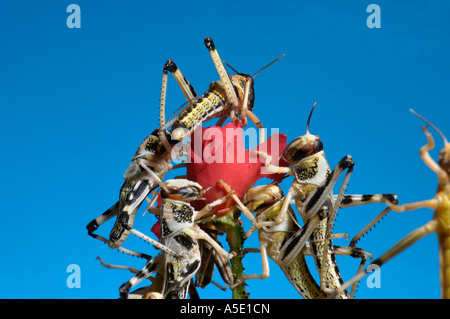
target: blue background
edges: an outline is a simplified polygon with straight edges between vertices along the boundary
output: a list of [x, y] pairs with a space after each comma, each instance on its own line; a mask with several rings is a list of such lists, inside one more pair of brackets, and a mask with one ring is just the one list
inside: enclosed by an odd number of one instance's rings
[[[117, 200], [123, 174], [140, 142], [157, 126], [162, 70], [166, 59], [173, 59], [201, 95], [218, 76], [202, 40], [209, 35], [213, 38], [222, 58], [241, 72], [252, 74], [284, 52], [285, 57], [255, 78], [255, 113], [267, 128], [278, 128], [291, 139], [304, 134], [307, 116], [313, 103], [318, 102], [309, 130], [322, 138], [327, 158], [333, 168], [346, 153], [352, 155], [356, 165], [347, 190], [348, 194], [373, 193], [398, 193], [400, 204], [434, 197], [438, 179], [419, 158], [418, 149], [427, 142], [421, 129], [423, 122], [407, 110], [414, 108], [448, 135], [450, 28], [448, 23], [449, 1], [375, 1], [381, 7], [381, 29], [369, 29], [366, 24], [368, 1], [249, 1], [245, 2], [203, 1], [173, 1], [169, 4], [159, 1], [78, 1], [2, 1], [0, 9], [0, 97], [1, 117], [0, 134], [1, 156], [2, 249], [0, 267], [1, 298], [117, 298], [119, 286], [133, 275], [128, 271], [103, 268], [94, 257], [101, 256], [105, 261], [142, 268], [144, 261], [114, 251], [87, 235], [85, 225]], [[440, 298], [437, 237], [431, 234], [381, 268], [381, 288], [369, 289], [363, 279], [356, 298]], [[377, 257], [412, 230], [430, 220], [433, 214], [429, 209], [400, 214], [392, 213], [358, 244]], [[272, 261], [271, 276], [266, 280], [248, 281], [250, 298], [296, 298], [300, 297]], [[334, 230], [353, 236], [385, 207], [380, 204], [340, 211]], [[185, 101], [173, 77], [169, 77], [167, 106], [169, 114]], [[73, 2], [81, 7], [81, 29], [68, 29], [66, 8]], [[352, 277], [360, 261], [350, 257], [337, 257], [344, 280]], [[66, 284], [69, 264], [80, 265], [81, 288], [68, 288]], [[246, 273], [261, 273], [259, 254], [245, 256]], [[137, 214], [136, 228], [148, 233], [155, 220], [153, 216]], [[205, 298], [229, 298], [230, 294], [212, 286], [198, 292]], [[157, 254], [151, 247], [131, 236], [126, 247]], [[435, 159], [443, 144], [435, 132], [437, 147], [431, 154]], [[98, 231], [106, 237], [112, 225], [111, 221]], [[249, 248], [258, 246], [255, 235], [247, 243]], [[286, 192], [291, 182], [289, 178], [282, 183]], [[349, 242], [343, 239], [334, 242], [344, 246]]]

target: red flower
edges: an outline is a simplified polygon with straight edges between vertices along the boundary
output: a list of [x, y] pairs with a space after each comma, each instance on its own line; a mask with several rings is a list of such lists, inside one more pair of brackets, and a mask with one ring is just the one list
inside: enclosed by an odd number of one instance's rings
[[[260, 160], [258, 155], [251, 152], [254, 150], [263, 151], [273, 156], [272, 165], [288, 166], [285, 162], [278, 162], [279, 156], [286, 146], [286, 136], [278, 133], [271, 136], [264, 142], [251, 150], [245, 150], [242, 124], [238, 120], [221, 127], [201, 128], [202, 135], [198, 129], [191, 137], [190, 154], [187, 165], [187, 179], [199, 183], [205, 189], [212, 187], [204, 195], [205, 200], [193, 202], [194, 208], [198, 210], [217, 199], [221, 198], [227, 194], [218, 180], [221, 179], [231, 187], [240, 199], [262, 176], [277, 180], [283, 179], [284, 174], [273, 174], [264, 169], [264, 165]], [[214, 212], [218, 213], [227, 212], [226, 208], [234, 205], [234, 200], [230, 199], [225, 204], [215, 207]], [[254, 132], [254, 139], [258, 138], [255, 129], [250, 128], [250, 133]]]
[[[187, 164], [187, 179], [198, 183], [205, 189], [212, 187], [203, 196], [206, 200], [192, 202], [192, 206], [197, 210], [201, 210], [205, 205], [223, 197], [227, 193], [217, 181], [221, 179], [227, 183], [240, 199], [260, 178], [267, 177], [275, 181], [281, 180], [285, 174], [273, 174], [264, 169], [264, 165], [260, 160], [258, 155], [253, 153], [253, 150], [263, 151], [273, 156], [272, 165], [287, 166], [286, 162], [282, 161], [278, 162], [279, 156], [286, 146], [286, 135], [277, 133], [269, 137], [265, 142], [250, 150], [245, 150], [242, 124], [238, 120], [225, 125], [221, 128], [216, 126], [197, 129], [191, 137], [191, 142], [188, 150], [189, 154]], [[230, 198], [226, 203], [214, 208], [212, 213], [227, 213], [234, 204], [234, 200]], [[160, 220], [150, 230], [160, 239]], [[258, 138], [255, 129], [249, 129], [254, 131], [253, 138]]]

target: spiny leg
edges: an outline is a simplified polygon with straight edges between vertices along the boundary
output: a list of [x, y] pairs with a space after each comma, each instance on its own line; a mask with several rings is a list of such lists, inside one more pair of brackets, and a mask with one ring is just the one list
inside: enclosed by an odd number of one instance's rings
[[[150, 259], [152, 257], [146, 254], [133, 251], [120, 246], [119, 247], [115, 247], [112, 249], [116, 249], [119, 251], [128, 255], [134, 256], [139, 258]], [[102, 242], [108, 244], [111, 248], [111, 241], [102, 236], [96, 234], [92, 234], [91, 236], [96, 239], [102, 241]]]
[[[372, 194], [370, 195], [344, 195], [339, 207], [340, 208], [352, 207], [357, 206], [376, 203], [384, 203], [388, 202], [390, 204], [394, 203], [394, 204], [398, 203], [397, 195], [393, 194]], [[388, 207], [375, 217], [375, 218], [353, 237], [349, 245], [354, 247], [361, 237], [387, 214], [392, 208]], [[333, 200], [335, 197], [333, 195]]]
[[129, 230], [131, 231], [130, 232], [142, 239], [153, 245], [155, 248], [164, 252], [172, 255], [176, 257], [180, 255], [178, 254], [163, 244], [151, 238], [137, 230], [133, 228]]
[[[338, 209], [343, 198], [344, 194], [343, 194], [347, 186], [354, 167], [354, 163], [350, 156], [347, 155], [340, 161], [337, 167], [332, 171], [331, 175], [337, 174], [338, 178], [341, 174], [339, 171], [335, 173], [336, 169], [341, 169], [342, 173], [346, 168], [347, 170], [344, 179], [342, 183], [338, 194], [334, 202], [332, 207], [329, 209], [326, 233], [324, 245], [323, 261], [327, 260], [328, 256], [328, 245], [331, 244], [331, 236], [332, 230], [337, 213], [337, 209]], [[321, 288], [323, 280], [324, 272], [321, 275]], [[331, 181], [334, 179], [330, 179], [330, 183], [336, 183]], [[329, 192], [331, 195], [332, 187]]]
[[168, 60], [164, 66], [163, 71], [163, 76], [161, 93], [160, 114], [160, 131], [158, 135], [165, 148], [170, 152], [172, 148], [165, 135], [165, 131], [167, 126], [165, 122], [165, 108], [167, 88], [167, 71], [171, 72], [181, 89], [184, 95], [190, 106], [198, 99], [198, 95], [193, 87], [181, 72], [177, 66], [172, 60]]
[[161, 268], [161, 262], [164, 255], [160, 254], [153, 259], [148, 260], [146, 264], [138, 273], [125, 283], [119, 287], [120, 296], [122, 299], [126, 298], [128, 294], [130, 289], [141, 282], [142, 280], [146, 279]]
[[198, 96], [194, 88], [184, 76], [180, 70], [174, 62], [174, 61], [169, 59], [164, 66], [164, 68], [163, 73], [167, 74], [167, 71], [170, 71], [176, 80], [182, 91], [186, 99], [189, 103], [192, 106], [198, 98]]
[[[360, 258], [361, 260], [360, 264], [357, 269], [357, 274], [361, 271], [362, 271], [366, 263], [368, 258], [372, 259], [373, 255], [367, 252], [360, 248], [356, 247], [351, 247], [333, 246], [333, 253], [336, 255], [350, 256], [354, 258]], [[355, 282], [352, 286], [352, 288], [349, 295], [350, 299], [353, 299], [355, 293], [359, 282]]]
[[99, 240], [104, 243], [105, 243], [112, 248], [114, 248], [126, 254], [140, 258], [151, 259], [149, 255], [137, 252], [121, 247], [113, 247], [113, 243], [109, 240], [99, 235], [93, 233], [99, 226], [107, 221], [112, 218], [118, 215], [119, 209], [119, 202], [117, 202], [101, 215], [95, 219], [90, 222], [86, 227], [89, 235], [95, 239]]
[[[411, 232], [398, 242], [390, 249], [380, 257], [373, 261], [370, 265], [376, 265], [380, 267], [394, 257], [411, 246], [412, 245], [419, 240], [429, 234], [436, 231], [437, 226], [438, 222], [436, 220], [432, 220], [426, 224], [416, 229]], [[361, 272], [354, 277], [339, 288], [338, 288], [336, 292], [339, 293], [355, 283], [360, 281], [363, 277], [370, 272], [366, 270]]]
[[208, 37], [204, 40], [206, 46], [209, 51], [217, 71], [224, 86], [226, 91], [227, 100], [230, 105], [235, 107], [239, 107], [239, 101], [229, 77], [229, 76], [224, 66], [215, 46], [212, 38]]
[[290, 237], [288, 241], [284, 244], [280, 250], [280, 265], [286, 266], [292, 262], [293, 260], [307, 244], [307, 241], [320, 222], [321, 218], [317, 215], [314, 215], [310, 220], [306, 221], [303, 227]]

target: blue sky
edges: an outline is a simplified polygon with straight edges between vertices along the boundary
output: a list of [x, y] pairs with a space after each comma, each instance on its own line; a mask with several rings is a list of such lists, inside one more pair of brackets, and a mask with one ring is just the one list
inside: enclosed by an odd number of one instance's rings
[[[450, 5], [447, 1], [319, 1], [249, 1], [237, 4], [220, 1], [174, 1], [169, 4], [159, 1], [79, 1], [2, 1], [0, 11], [0, 103], [2, 118], [0, 133], [2, 175], [1, 192], [3, 227], [3, 242], [0, 267], [1, 298], [117, 298], [119, 286], [131, 277], [131, 272], [102, 268], [94, 257], [100, 256], [107, 262], [142, 267], [144, 262], [112, 250], [87, 235], [85, 225], [117, 200], [123, 174], [140, 142], [157, 126], [162, 70], [166, 59], [173, 59], [200, 94], [219, 78], [202, 40], [209, 35], [213, 38], [222, 58], [241, 72], [252, 74], [285, 52], [285, 57], [255, 78], [255, 113], [267, 128], [278, 128], [291, 140], [304, 134], [307, 116], [314, 101], [317, 106], [310, 125], [311, 133], [321, 136], [327, 158], [333, 168], [346, 153], [352, 155], [356, 165], [347, 190], [347, 194], [376, 193], [397, 193], [401, 204], [434, 197], [438, 179], [421, 161], [417, 151], [426, 141], [421, 128], [423, 122], [408, 111], [411, 107], [427, 118], [449, 137], [448, 115], [450, 74], [450, 28], [448, 24]], [[431, 234], [384, 266], [381, 271], [381, 288], [369, 289], [363, 280], [356, 298], [440, 298], [437, 238]], [[401, 214], [392, 213], [358, 244], [377, 257], [412, 230], [431, 219], [433, 211], [420, 210]], [[251, 298], [298, 298], [297, 294], [273, 262], [268, 280], [247, 282]], [[383, 209], [383, 204], [340, 211], [334, 232], [345, 232], [352, 236]], [[174, 79], [169, 77], [167, 105], [169, 114], [184, 102], [184, 98]], [[381, 29], [371, 29], [366, 26], [367, 5], [377, 3], [381, 10]], [[68, 29], [66, 7], [73, 2], [81, 7], [81, 29]], [[344, 279], [352, 278], [360, 261], [340, 256], [339, 263]], [[81, 288], [67, 288], [67, 266], [79, 264]], [[229, 298], [231, 293], [209, 287], [198, 292], [205, 298]], [[244, 258], [247, 273], [261, 273], [259, 255]], [[138, 213], [136, 228], [145, 232], [153, 225], [154, 217]], [[131, 236], [127, 247], [158, 253]], [[433, 131], [438, 146], [431, 154], [435, 159], [443, 143]], [[112, 223], [108, 223], [98, 232], [107, 236]], [[247, 245], [256, 248], [256, 235]], [[287, 192], [291, 178], [281, 184]], [[335, 243], [346, 246], [345, 239]]]

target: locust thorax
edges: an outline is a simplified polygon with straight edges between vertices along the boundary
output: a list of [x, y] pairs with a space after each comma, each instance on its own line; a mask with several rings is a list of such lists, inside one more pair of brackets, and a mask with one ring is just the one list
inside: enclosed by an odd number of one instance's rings
[[252, 76], [247, 74], [240, 73], [236, 75], [231, 75], [230, 78], [231, 82], [234, 87], [239, 100], [242, 101], [244, 100], [245, 92], [245, 86], [247, 81], [250, 81], [249, 91], [248, 102], [248, 110], [252, 111], [253, 110], [255, 97], [254, 92], [254, 81]]
[[185, 202], [190, 202], [199, 199], [204, 193], [203, 189], [200, 184], [190, 181], [183, 179], [177, 179], [173, 180], [169, 180], [164, 183], [168, 191], [168, 193], [161, 189], [161, 195], [162, 199], [168, 199], [177, 200]]

